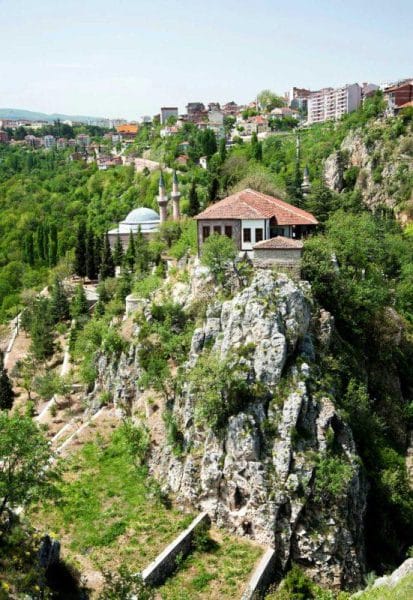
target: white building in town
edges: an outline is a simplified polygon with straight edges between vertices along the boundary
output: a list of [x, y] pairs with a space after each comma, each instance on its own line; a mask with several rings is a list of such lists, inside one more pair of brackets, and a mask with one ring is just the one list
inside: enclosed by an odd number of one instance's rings
[[356, 83], [338, 88], [325, 88], [311, 94], [307, 101], [308, 111], [308, 122], [309, 124], [338, 119], [344, 115], [355, 110], [360, 106], [362, 99], [362, 90], [359, 84]]

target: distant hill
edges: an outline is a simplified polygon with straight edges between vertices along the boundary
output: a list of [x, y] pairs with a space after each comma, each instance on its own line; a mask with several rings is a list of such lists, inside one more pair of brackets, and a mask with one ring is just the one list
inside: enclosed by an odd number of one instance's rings
[[50, 114], [22, 109], [6, 108], [0, 108], [0, 119], [30, 120], [36, 121], [37, 120], [53, 122], [58, 119], [63, 121], [66, 120], [84, 122], [94, 122], [102, 119], [98, 117], [75, 115], [69, 115], [57, 113]]

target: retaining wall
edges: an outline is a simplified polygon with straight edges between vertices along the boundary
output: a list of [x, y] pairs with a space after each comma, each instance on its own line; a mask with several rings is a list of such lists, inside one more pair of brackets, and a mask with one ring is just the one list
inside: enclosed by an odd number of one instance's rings
[[241, 600], [255, 600], [262, 597], [265, 592], [274, 579], [275, 565], [275, 550], [272, 548], [268, 548], [261, 559], [253, 574], [252, 575], [247, 587], [242, 596]]
[[177, 564], [177, 558], [184, 557], [189, 554], [191, 550], [195, 532], [202, 527], [210, 527], [211, 522], [208, 514], [205, 512], [199, 515], [184, 532], [183, 532], [170, 544], [163, 551], [142, 573], [142, 579], [146, 584], [154, 586], [159, 586], [175, 571]]

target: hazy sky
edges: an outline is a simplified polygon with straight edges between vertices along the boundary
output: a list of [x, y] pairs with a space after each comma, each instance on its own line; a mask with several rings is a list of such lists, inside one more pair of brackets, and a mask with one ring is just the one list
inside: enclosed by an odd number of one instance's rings
[[413, 75], [413, 0], [201, 0], [8, 0], [0, 0], [0, 106], [52, 112], [133, 118], [158, 112], [161, 105], [178, 105], [181, 112], [188, 101], [249, 101], [264, 87], [282, 93], [293, 85], [312, 88], [361, 81], [383, 82]]

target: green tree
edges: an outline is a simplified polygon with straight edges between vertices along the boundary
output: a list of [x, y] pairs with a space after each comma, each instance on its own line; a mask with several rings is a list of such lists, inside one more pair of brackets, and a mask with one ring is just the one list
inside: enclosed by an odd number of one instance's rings
[[40, 361], [44, 361], [53, 354], [54, 349], [53, 332], [53, 318], [50, 301], [46, 298], [39, 298], [36, 302], [33, 309], [33, 313], [30, 324], [30, 328], [31, 344], [30, 349], [36, 359]]
[[225, 162], [227, 156], [226, 143], [226, 139], [224, 138], [222, 138], [219, 143], [219, 156], [221, 164]]
[[259, 104], [262, 109], [268, 112], [275, 108], [279, 108], [285, 106], [285, 100], [281, 97], [275, 93], [268, 89], [264, 89], [257, 96], [257, 100]]
[[5, 509], [20, 506], [24, 507], [51, 492], [53, 488], [53, 483], [56, 479], [56, 470], [51, 467], [52, 455], [49, 442], [31, 418], [18, 414], [10, 414], [4, 411], [0, 411], [0, 518]]
[[7, 371], [4, 366], [4, 353], [0, 350], [0, 410], [9, 410], [12, 408], [15, 396], [11, 382], [8, 375]]
[[102, 279], [105, 279], [109, 277], [114, 277], [115, 273], [115, 267], [112, 255], [108, 234], [106, 232], [104, 239], [102, 254], [102, 259], [100, 267], [100, 274]]
[[136, 258], [136, 254], [135, 241], [134, 236], [132, 230], [131, 232], [130, 230], [127, 250], [125, 254], [125, 262], [130, 270], [132, 271], [134, 269]]
[[70, 308], [70, 312], [72, 317], [78, 319], [86, 316], [87, 317], [89, 313], [89, 307], [84, 287], [83, 285], [79, 284], [76, 289], [76, 291], [71, 303]]
[[48, 258], [49, 266], [52, 267], [57, 264], [58, 252], [58, 238], [57, 229], [55, 224], [51, 224], [49, 231], [49, 238], [50, 236], [49, 245]]
[[229, 267], [233, 265], [234, 260], [237, 254], [237, 250], [234, 241], [226, 236], [222, 236], [215, 233], [207, 239], [202, 246], [201, 253], [201, 263], [208, 266], [217, 283], [224, 284]]
[[103, 249], [102, 244], [102, 238], [98, 235], [96, 236], [95, 237], [94, 258], [95, 263], [94, 270], [96, 277], [100, 272], [101, 268], [102, 256]]
[[117, 266], [121, 266], [123, 262], [124, 254], [123, 250], [123, 246], [120, 235], [118, 233], [115, 247], [113, 252], [113, 256], [114, 264]]
[[189, 192], [189, 196], [188, 201], [189, 199], [188, 214], [190, 216], [196, 216], [200, 211], [200, 205], [195, 182], [196, 181], [192, 180], [191, 185]]
[[24, 256], [25, 260], [30, 266], [34, 266], [35, 262], [34, 242], [33, 238], [33, 234], [32, 232], [28, 232], [25, 237], [24, 252]]
[[80, 277], [84, 278], [86, 275], [86, 224], [82, 221], [79, 225], [77, 235], [75, 250], [75, 258], [74, 269], [76, 274]]
[[69, 304], [66, 292], [60, 279], [57, 276], [52, 287], [50, 296], [51, 308], [52, 316], [55, 323], [69, 319]]
[[95, 237], [92, 229], [90, 227], [87, 232], [86, 243], [86, 274], [89, 280], [95, 280], [97, 277], [96, 263], [95, 250]]
[[257, 134], [254, 131], [251, 137], [251, 157], [255, 160], [259, 162], [261, 162], [263, 157], [262, 148], [262, 144], [258, 140]]
[[208, 196], [209, 202], [215, 202], [217, 199], [217, 197], [219, 189], [219, 181], [218, 177], [213, 177], [208, 188]]

